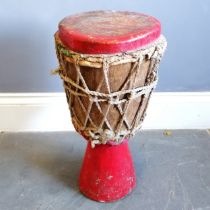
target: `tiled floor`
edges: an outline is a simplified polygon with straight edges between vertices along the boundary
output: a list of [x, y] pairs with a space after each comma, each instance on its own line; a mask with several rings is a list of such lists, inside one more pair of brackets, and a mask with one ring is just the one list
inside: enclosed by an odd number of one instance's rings
[[130, 195], [119, 201], [112, 203], [100, 203], [92, 201], [81, 195], [78, 189], [77, 182], [82, 159], [85, 148], [85, 142], [78, 134], [66, 132], [44, 133], [0, 133], [0, 210], [45, 210], [49, 209], [56, 210], [74, 210], [78, 209], [91, 210], [109, 210], [113, 209], [120, 210], [189, 210], [193, 209], [202, 210], [210, 210], [210, 134], [205, 130], [183, 130], [169, 132], [164, 135], [164, 131], [142, 131], [130, 141], [130, 146], [135, 163], [137, 178], [137, 187]]

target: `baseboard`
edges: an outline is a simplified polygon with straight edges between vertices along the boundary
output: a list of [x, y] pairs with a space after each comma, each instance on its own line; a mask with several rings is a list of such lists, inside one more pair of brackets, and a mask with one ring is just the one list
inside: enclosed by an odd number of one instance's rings
[[[71, 123], [70, 116], [64, 93], [0, 93], [0, 131], [10, 131], [14, 132], [19, 131], [71, 131], [74, 129]], [[152, 96], [148, 109], [146, 118], [143, 124], [143, 129], [206, 129], [210, 128], [210, 92], [155, 92]]]

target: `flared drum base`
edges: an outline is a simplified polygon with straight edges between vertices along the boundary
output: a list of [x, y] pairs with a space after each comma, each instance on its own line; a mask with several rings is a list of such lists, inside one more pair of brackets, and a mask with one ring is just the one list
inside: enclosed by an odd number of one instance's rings
[[80, 174], [79, 182], [79, 186], [80, 190], [84, 195], [93, 200], [100, 202], [112, 202], [120, 199], [124, 197], [131, 192], [136, 185], [136, 177], [133, 163], [131, 155], [129, 149], [127, 139], [121, 144], [116, 146], [108, 145], [96, 145], [95, 148], [91, 148], [91, 144], [88, 143], [82, 166]]

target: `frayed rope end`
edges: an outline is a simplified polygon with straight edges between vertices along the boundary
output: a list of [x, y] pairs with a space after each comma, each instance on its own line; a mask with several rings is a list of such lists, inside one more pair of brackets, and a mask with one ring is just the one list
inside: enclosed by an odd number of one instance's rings
[[60, 69], [59, 67], [55, 69], [50, 71], [50, 74], [53, 75], [57, 75], [59, 73]]

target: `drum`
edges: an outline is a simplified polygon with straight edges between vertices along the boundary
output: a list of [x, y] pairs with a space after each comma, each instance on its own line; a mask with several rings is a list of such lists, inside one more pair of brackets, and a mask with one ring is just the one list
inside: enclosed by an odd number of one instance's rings
[[81, 192], [90, 198], [99, 201], [113, 201], [123, 197], [131, 191], [135, 185], [135, 173], [129, 150], [127, 144], [128, 139], [136, 133], [140, 128], [144, 119], [151, 94], [156, 85], [158, 80], [157, 69], [166, 47], [166, 41], [163, 35], [161, 35], [160, 22], [153, 17], [138, 13], [130, 12], [102, 11], [93, 11], [65, 17], [59, 24], [59, 29], [55, 34], [55, 40], [57, 56], [60, 64], [56, 72], [59, 74], [62, 79], [71, 115], [72, 122], [77, 132], [81, 134], [89, 142], [80, 175], [80, 188]]

